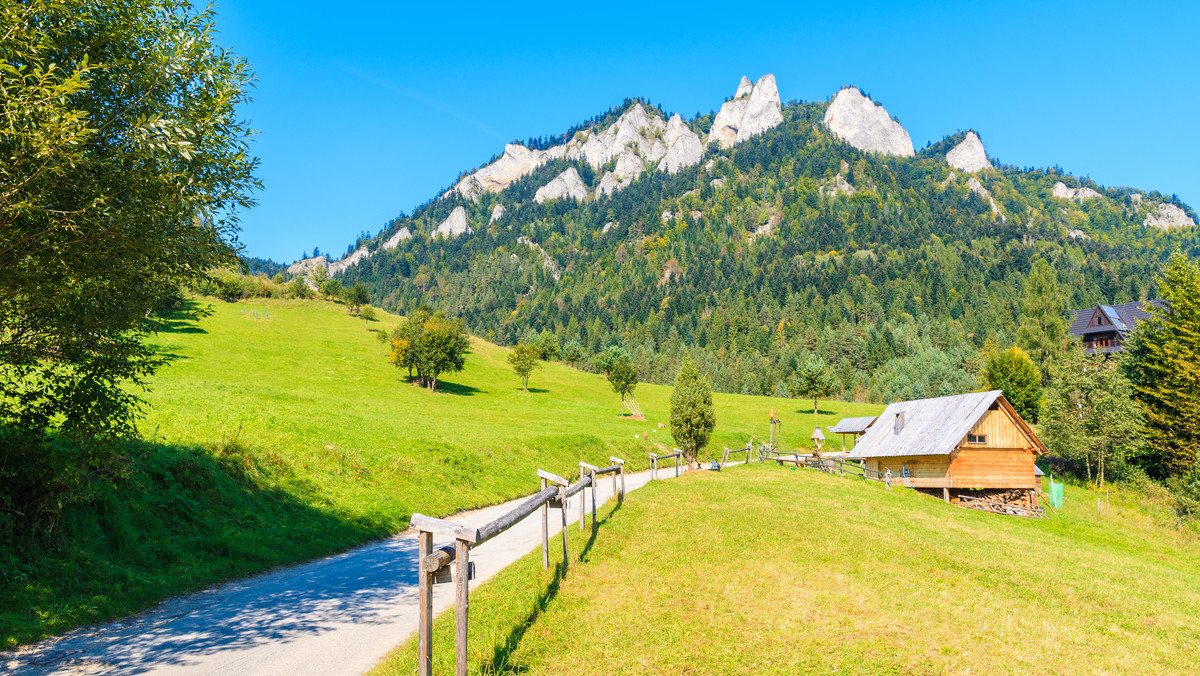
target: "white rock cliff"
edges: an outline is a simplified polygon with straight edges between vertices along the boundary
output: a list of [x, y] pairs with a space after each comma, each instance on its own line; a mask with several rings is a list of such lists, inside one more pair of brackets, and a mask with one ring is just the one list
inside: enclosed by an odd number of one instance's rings
[[452, 238], [464, 234], [470, 234], [472, 231], [468, 223], [465, 208], [462, 206], [458, 206], [452, 211], [448, 217], [437, 226], [433, 233], [434, 237], [441, 237]]
[[963, 140], [947, 153], [946, 160], [954, 168], [968, 172], [976, 172], [986, 168], [992, 168], [993, 166], [987, 157], [986, 151], [981, 140], [974, 131], [969, 131]]
[[729, 148], [778, 125], [783, 121], [780, 98], [773, 74], [765, 74], [751, 87], [749, 80], [743, 76], [733, 99], [725, 102], [716, 116], [707, 141], [709, 145], [718, 144], [722, 147]]
[[1184, 210], [1176, 205], [1168, 203], [1160, 203], [1154, 211], [1147, 215], [1143, 225], [1147, 227], [1157, 227], [1164, 230], [1174, 227], [1182, 227], [1195, 226], [1196, 222], [1191, 219]]
[[549, 199], [559, 199], [565, 197], [569, 197], [576, 200], [581, 200], [587, 195], [587, 190], [577, 170], [573, 167], [569, 167], [545, 185], [537, 189], [534, 200], [539, 204]]
[[862, 151], [910, 157], [915, 155], [909, 134], [884, 108], [862, 94], [857, 88], [849, 87], [838, 92], [827, 109], [823, 122], [830, 131], [854, 147]]

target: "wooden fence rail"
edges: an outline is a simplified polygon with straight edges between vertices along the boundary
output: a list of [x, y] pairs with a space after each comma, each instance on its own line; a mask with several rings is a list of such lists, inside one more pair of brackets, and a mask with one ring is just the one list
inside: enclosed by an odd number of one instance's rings
[[[540, 508], [542, 513], [542, 536], [543, 568], [549, 568], [549, 553], [548, 512], [551, 507], [561, 508], [563, 551], [563, 571], [565, 575], [569, 560], [567, 518], [567, 500], [590, 487], [592, 491], [592, 529], [596, 528], [596, 489], [598, 476], [608, 474], [612, 476], [614, 496], [622, 503], [625, 495], [624, 460], [610, 456], [612, 465], [602, 468], [580, 461], [580, 480], [573, 484], [563, 477], [541, 470], [537, 471], [541, 486], [541, 490], [504, 515], [480, 528], [475, 528], [419, 514], [412, 515], [411, 526], [418, 530], [418, 565], [420, 614], [418, 632], [418, 675], [428, 676], [432, 674], [433, 585], [437, 583], [453, 581], [456, 587], [456, 674], [467, 675], [467, 642], [469, 619], [469, 581], [474, 579], [474, 565], [469, 559], [470, 550], [504, 532]], [[456, 543], [433, 550], [434, 533], [453, 537]], [[582, 531], [584, 520], [584, 496], [580, 495], [580, 525]]]
[[752, 447], [749, 442], [745, 447], [733, 450], [729, 449], [728, 447], [724, 447], [724, 452], [719, 467], [723, 470], [728, 463], [729, 456], [732, 454], [736, 454], [744, 452], [746, 455], [746, 464], [750, 464], [751, 460]]
[[648, 451], [651, 468], [651, 480], [658, 480], [658, 461], [666, 459], [675, 459], [675, 476], [679, 477], [679, 458], [683, 456], [684, 452], [679, 449], [674, 449], [674, 452], [668, 454], [658, 455]]

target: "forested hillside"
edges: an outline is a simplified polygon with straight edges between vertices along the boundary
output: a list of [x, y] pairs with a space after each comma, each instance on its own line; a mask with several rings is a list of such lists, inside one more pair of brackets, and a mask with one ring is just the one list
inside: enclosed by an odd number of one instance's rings
[[[342, 272], [345, 282], [365, 281], [377, 302], [401, 314], [423, 303], [464, 318], [474, 333], [507, 345], [552, 332], [568, 360], [583, 364], [609, 344], [625, 346], [645, 381], [669, 383], [687, 350], [721, 391], [782, 395], [805, 352], [815, 351], [836, 371], [843, 398], [878, 401], [955, 393], [977, 387], [978, 349], [990, 340], [1002, 346], [1014, 341], [1027, 276], [1038, 257], [1051, 263], [1070, 308], [1156, 297], [1153, 278], [1172, 249], [1200, 255], [1196, 227], [1159, 228], [1143, 224], [1159, 203], [1178, 204], [1194, 220], [1196, 214], [1173, 197], [1125, 188], [1109, 188], [1053, 170], [998, 165], [972, 174], [952, 169], [945, 156], [965, 135], [962, 131], [909, 157], [860, 152], [821, 124], [828, 102], [783, 104], [783, 123], [728, 149], [709, 144], [701, 162], [674, 172], [646, 171], [620, 192], [535, 201], [535, 192], [571, 166], [592, 187], [616, 160], [598, 170], [581, 160], [551, 159], [499, 192], [485, 192], [474, 201], [452, 190], [393, 221], [373, 240], [359, 240], [372, 255]], [[458, 236], [431, 235], [460, 206], [472, 232]], [[594, 119], [599, 129], [638, 102], [629, 102]], [[701, 135], [714, 123], [710, 114], [687, 123]], [[1074, 198], [1054, 196], [1058, 184], [1083, 189]], [[567, 136], [530, 143], [542, 148]], [[405, 227], [413, 237], [394, 238]]]

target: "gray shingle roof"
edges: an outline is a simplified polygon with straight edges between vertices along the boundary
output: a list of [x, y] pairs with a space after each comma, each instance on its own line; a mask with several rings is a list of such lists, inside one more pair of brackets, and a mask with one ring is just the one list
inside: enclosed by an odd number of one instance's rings
[[[1167, 308], [1166, 301], [1158, 299], [1138, 301], [1114, 305], [1103, 305], [1072, 311], [1069, 333], [1080, 337], [1093, 333], [1119, 332], [1123, 338], [1141, 321], [1148, 319], [1151, 315], [1145, 308], [1149, 306], [1160, 308]], [[1090, 326], [1091, 321], [1098, 311], [1109, 320], [1099, 326]]]
[[[1000, 390], [911, 401], [891, 403], [861, 438], [847, 457], [852, 458], [885, 457], [950, 454], [987, 411], [1003, 395]], [[903, 429], [896, 433], [896, 416], [904, 413]]]
[[850, 433], [861, 433], [866, 431], [876, 419], [876, 416], [868, 416], [866, 417], [844, 418], [838, 422], [835, 426], [827, 428], [829, 432], [833, 434]]

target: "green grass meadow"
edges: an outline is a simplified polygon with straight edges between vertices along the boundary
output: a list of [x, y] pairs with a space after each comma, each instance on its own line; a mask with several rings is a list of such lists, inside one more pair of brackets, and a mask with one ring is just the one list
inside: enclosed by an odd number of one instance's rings
[[[209, 299], [214, 314], [195, 323], [173, 322], [154, 341], [163, 352], [177, 357], [152, 380], [140, 441], [128, 443], [126, 464], [83, 501], [67, 506], [60, 521], [33, 554], [20, 559], [0, 556], [0, 646], [15, 645], [138, 610], [166, 597], [229, 579], [339, 551], [405, 529], [413, 511], [440, 517], [535, 492], [538, 467], [569, 476], [581, 459], [600, 464], [613, 454], [628, 459], [631, 470], [647, 466], [647, 451], [671, 446], [670, 432], [655, 425], [666, 420], [671, 388], [641, 384], [636, 393], [648, 422], [620, 418], [620, 401], [602, 377], [551, 363], [535, 373], [526, 393], [505, 361], [508, 350], [474, 339], [464, 372], [445, 375], [436, 393], [405, 383], [404, 374], [387, 362], [375, 331], [389, 331], [400, 319], [380, 312], [380, 320], [368, 323], [349, 315], [342, 304], [280, 299], [232, 304]], [[881, 407], [824, 401], [817, 417], [804, 401], [715, 394], [718, 424], [709, 453], [766, 435], [768, 409], [775, 407], [784, 424], [785, 440], [806, 443], [814, 425], [829, 426], [842, 416], [870, 414]]]
[[[1194, 674], [1200, 637], [1200, 548], [1194, 535], [1151, 517], [1136, 503], [1115, 495], [1109, 514], [1097, 515], [1096, 493], [1069, 485], [1063, 510], [1047, 519], [1022, 519], [966, 510], [913, 491], [768, 464], [684, 475], [680, 480], [657, 482], [630, 494], [623, 507], [610, 503], [594, 536], [570, 532], [573, 561], [567, 575], [542, 569], [537, 550], [471, 591], [471, 673], [520, 674], [1012, 674], [1021, 673], [1134, 674]], [[435, 620], [435, 673], [453, 673], [453, 608]], [[376, 667], [375, 676], [414, 673], [416, 663], [415, 636]]]

